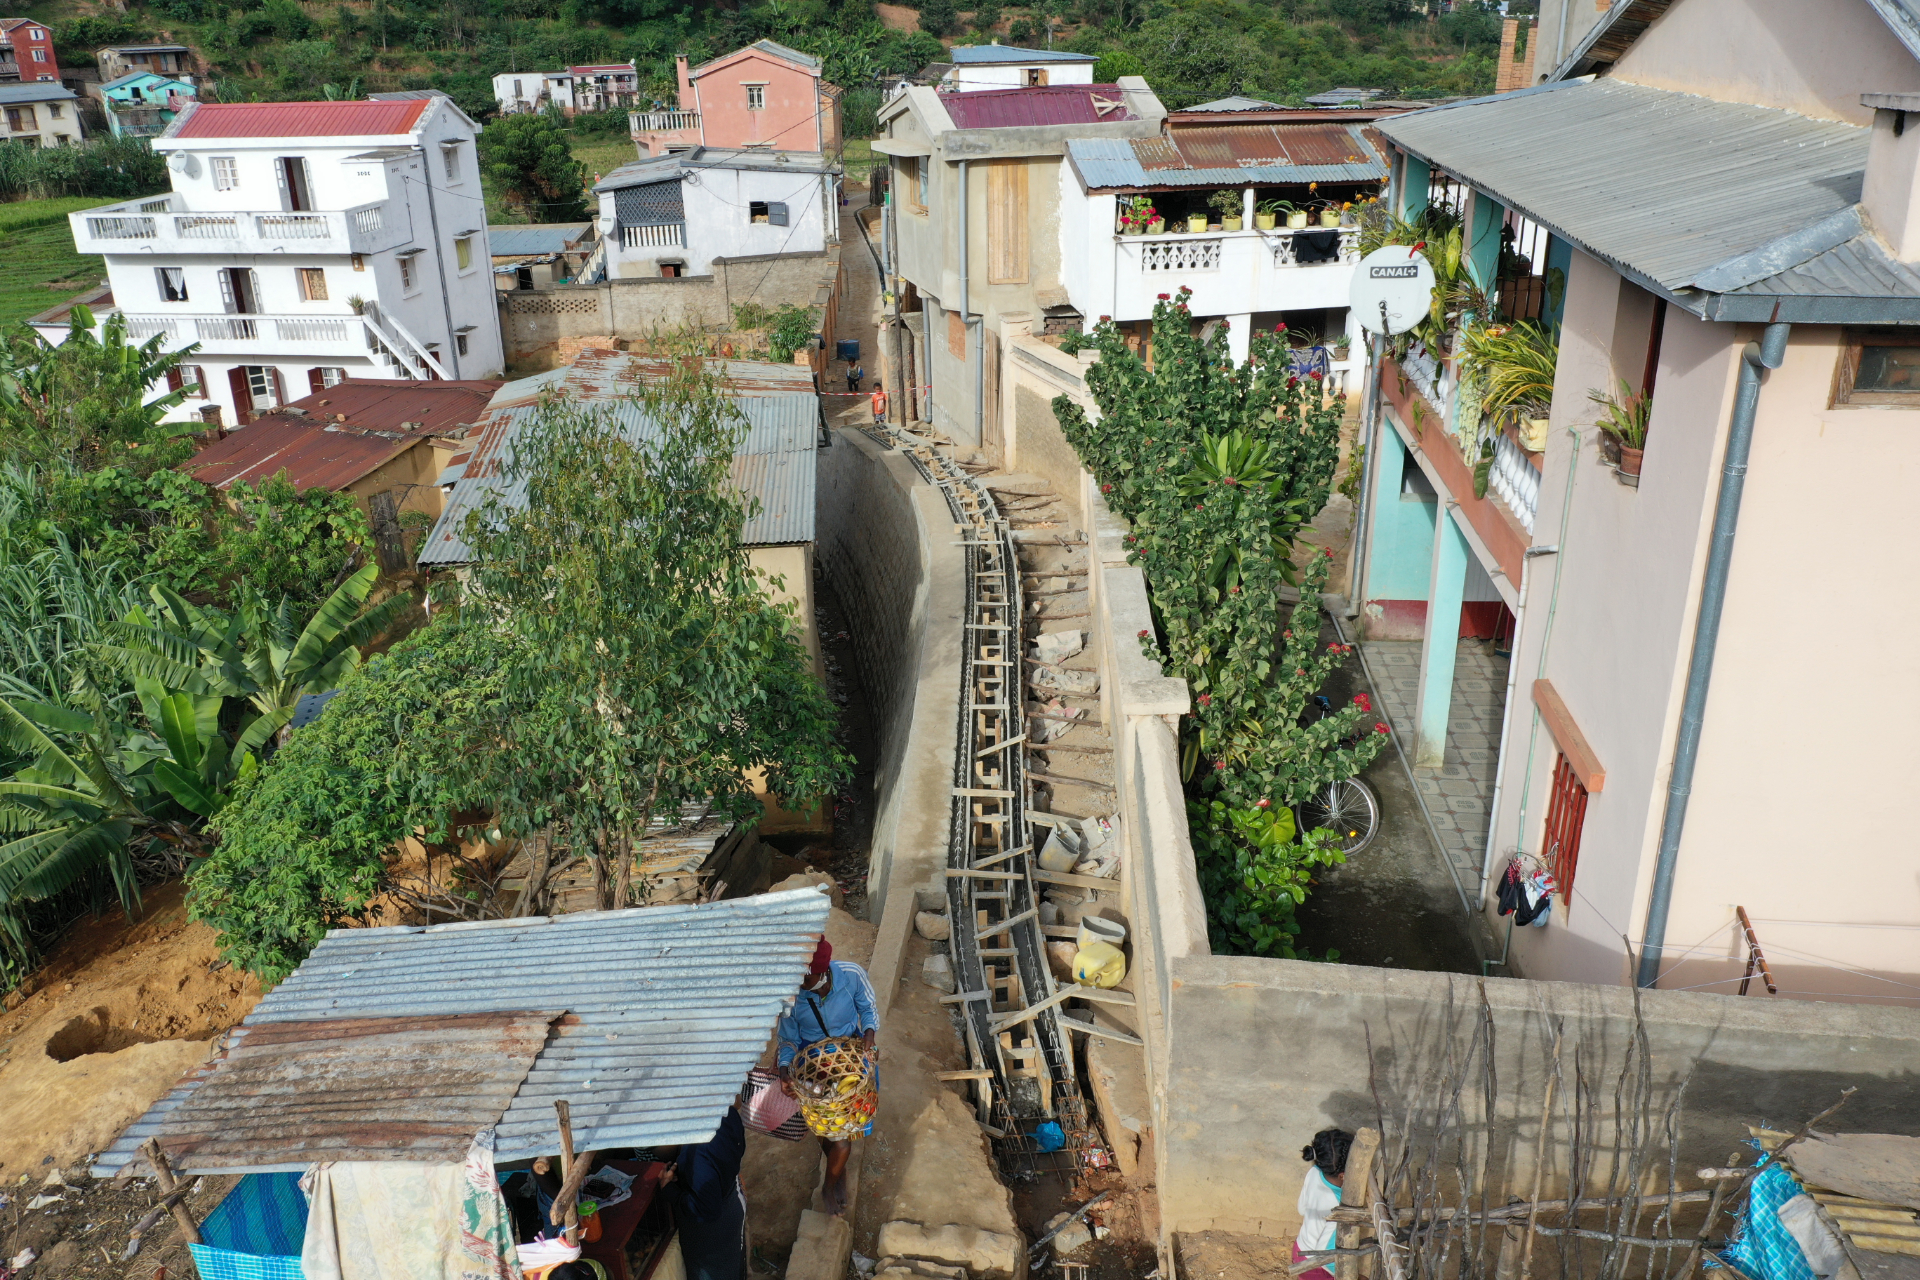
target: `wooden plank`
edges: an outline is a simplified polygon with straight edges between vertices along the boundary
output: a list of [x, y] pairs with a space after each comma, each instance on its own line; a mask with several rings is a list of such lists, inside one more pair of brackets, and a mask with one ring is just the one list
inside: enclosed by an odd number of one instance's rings
[[972, 878], [1007, 881], [1021, 879], [1021, 873], [974, 869], [961, 869], [949, 868], [946, 872], [947, 878]]
[[1037, 916], [1037, 907], [1027, 910], [1007, 919], [984, 926], [976, 935], [976, 943], [999, 933], [1008, 931], [1016, 925]]
[[1589, 794], [1599, 794], [1604, 788], [1606, 773], [1584, 735], [1576, 724], [1564, 701], [1548, 679], [1540, 678], [1533, 683], [1533, 698], [1554, 740]]
[[1114, 879], [1048, 871], [1037, 869], [1032, 872], [1034, 879], [1046, 883], [1064, 886], [1119, 892], [1121, 884]]
[[980, 749], [975, 753], [976, 758], [981, 758], [1027, 741], [1027, 736], [1024, 732], [1016, 736]]
[[1064, 1002], [1076, 994], [1076, 988], [1065, 987], [1043, 1000], [995, 1019], [990, 1027], [991, 1031], [997, 1033], [1038, 1016], [1042, 1012]]
[[1097, 1036], [1136, 1046], [1144, 1046], [1143, 1040], [1127, 1033], [1070, 1017], [1062, 1013], [1057, 1020], [1069, 1030]]
[[971, 991], [939, 996], [939, 1003], [963, 1003], [991, 999], [991, 993], [986, 991]]
[[955, 787], [951, 793], [957, 797], [1007, 799], [1013, 798], [1016, 793], [1010, 790], [971, 788], [961, 788]]
[[[1362, 1206], [1367, 1198], [1367, 1190], [1371, 1184], [1371, 1171], [1381, 1144], [1381, 1132], [1376, 1128], [1362, 1127], [1356, 1131], [1349, 1152], [1341, 1198], [1343, 1205]], [[1336, 1264], [1336, 1280], [1361, 1280], [1361, 1260], [1358, 1255], [1342, 1253]], [[1339, 1229], [1337, 1243], [1343, 1249], [1353, 1249], [1359, 1246], [1360, 1230], [1358, 1226], [1343, 1226]]]
[[991, 1080], [995, 1074], [989, 1069], [965, 1069], [959, 1070], [940, 1071], [935, 1073], [936, 1079], [944, 1082], [982, 1080]]
[[1031, 851], [1031, 844], [1027, 844], [977, 860], [973, 865], [976, 869], [989, 867], [1018, 855]]

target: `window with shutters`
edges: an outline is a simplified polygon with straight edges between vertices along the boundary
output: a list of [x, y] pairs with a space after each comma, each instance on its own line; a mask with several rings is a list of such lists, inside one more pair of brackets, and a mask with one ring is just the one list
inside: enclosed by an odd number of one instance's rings
[[347, 371], [342, 367], [314, 367], [309, 369], [308, 379], [311, 391], [317, 393], [337, 384], [344, 380]]
[[236, 189], [240, 185], [236, 157], [213, 157], [210, 163], [215, 190], [224, 191]]
[[779, 226], [789, 226], [788, 205], [782, 202], [754, 201], [749, 204], [749, 222]]
[[926, 213], [925, 199], [926, 195], [923, 173], [924, 161], [918, 157], [898, 157], [897, 161], [898, 173], [895, 184], [896, 190], [900, 192], [913, 212]]
[[188, 302], [188, 292], [183, 268], [156, 268], [155, 273], [159, 294], [162, 300], [169, 302]]
[[459, 184], [461, 176], [459, 159], [460, 155], [459, 143], [442, 144], [444, 181], [449, 185]]
[[472, 266], [472, 243], [470, 237], [461, 237], [454, 240], [457, 268], [464, 272]]
[[1023, 160], [992, 161], [988, 166], [987, 200], [988, 283], [1026, 283], [1029, 275], [1028, 199], [1028, 167]]
[[1570, 904], [1585, 814], [1589, 793], [1572, 764], [1564, 753], [1557, 756], [1545, 829], [1541, 846], [1563, 904]]
[[188, 366], [187, 394], [191, 398], [203, 400], [209, 398], [209, 385], [204, 366]]
[[417, 278], [412, 254], [398, 258], [400, 278], [403, 292], [410, 293], [417, 288]]
[[324, 268], [296, 268], [297, 281], [301, 298], [307, 301], [321, 301], [329, 299]]

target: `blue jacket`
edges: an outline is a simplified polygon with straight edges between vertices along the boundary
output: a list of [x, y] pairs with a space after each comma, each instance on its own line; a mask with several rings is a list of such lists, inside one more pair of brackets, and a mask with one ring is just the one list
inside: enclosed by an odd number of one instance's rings
[[809, 992], [800, 991], [792, 1010], [779, 1018], [776, 1029], [779, 1042], [777, 1061], [780, 1066], [788, 1066], [800, 1048], [825, 1039], [863, 1034], [867, 1030], [878, 1030], [876, 1006], [869, 976], [860, 965], [846, 961], [833, 961], [830, 966], [833, 977], [833, 991], [823, 999]]

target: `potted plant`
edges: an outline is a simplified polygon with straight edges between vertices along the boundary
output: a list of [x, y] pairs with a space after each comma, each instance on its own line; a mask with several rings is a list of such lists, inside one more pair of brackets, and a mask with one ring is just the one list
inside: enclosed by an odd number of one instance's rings
[[1222, 229], [1226, 231], [1240, 231], [1243, 227], [1243, 206], [1242, 193], [1237, 190], [1223, 189], [1214, 193], [1209, 199], [1209, 205], [1220, 213]]
[[1342, 207], [1335, 203], [1328, 202], [1319, 210], [1319, 218], [1320, 226], [1324, 228], [1336, 228], [1341, 225], [1342, 215]]
[[1308, 225], [1310, 214], [1308, 209], [1295, 207], [1287, 215], [1287, 226], [1291, 229], [1303, 229]]
[[1259, 202], [1256, 206], [1255, 223], [1256, 228], [1262, 230], [1270, 230], [1275, 228], [1279, 217], [1283, 215], [1290, 215], [1297, 209], [1290, 201], [1276, 199]]
[[1186, 220], [1187, 230], [1191, 233], [1203, 233], [1208, 230], [1208, 218], [1205, 212], [1190, 213]]
[[1334, 339], [1332, 346], [1336, 359], [1342, 361], [1347, 360], [1350, 352], [1351, 339], [1349, 334], [1343, 333]]
[[1158, 235], [1164, 233], [1166, 229], [1166, 223], [1163, 217], [1156, 211], [1151, 211], [1152, 216], [1148, 220], [1146, 227], [1146, 233], [1150, 235]]
[[1121, 203], [1119, 222], [1121, 234], [1139, 235], [1145, 232], [1148, 222], [1157, 215], [1148, 197], [1142, 195], [1124, 199]]
[[1460, 347], [1462, 372], [1483, 388], [1481, 410], [1493, 419], [1514, 422], [1521, 445], [1532, 452], [1544, 451], [1558, 352], [1557, 338], [1546, 328], [1531, 320], [1509, 325], [1473, 324], [1463, 332]]
[[1602, 406], [1604, 411], [1596, 424], [1619, 445], [1618, 469], [1622, 475], [1640, 476], [1644, 448], [1650, 417], [1650, 396], [1644, 392], [1633, 392], [1626, 380], [1621, 379], [1618, 397], [1595, 390], [1589, 392], [1589, 399]]

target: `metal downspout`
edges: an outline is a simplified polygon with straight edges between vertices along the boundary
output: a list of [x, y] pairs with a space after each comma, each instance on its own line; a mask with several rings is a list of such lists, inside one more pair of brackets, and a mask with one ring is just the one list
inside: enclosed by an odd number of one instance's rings
[[1636, 978], [1638, 987], [1653, 988], [1658, 980], [1680, 842], [1683, 835], [1731, 563], [1761, 386], [1761, 371], [1781, 366], [1791, 325], [1785, 323], [1767, 324], [1760, 343], [1747, 342], [1741, 356], [1738, 388], [1725, 453], [1680, 722], [1673, 755], [1667, 801]]

